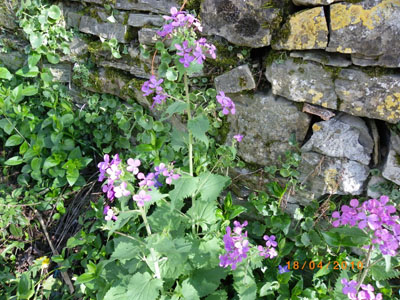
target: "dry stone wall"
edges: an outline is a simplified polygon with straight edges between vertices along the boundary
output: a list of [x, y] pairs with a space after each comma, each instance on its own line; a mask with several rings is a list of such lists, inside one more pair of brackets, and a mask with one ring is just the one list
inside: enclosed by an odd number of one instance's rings
[[[400, 137], [398, 133], [400, 118], [400, 0], [366, 0], [360, 1], [315, 0], [188, 0], [188, 7], [197, 11], [202, 22], [204, 35], [216, 43], [219, 58], [208, 67], [209, 74], [198, 74], [214, 81], [217, 90], [224, 90], [237, 105], [237, 114], [228, 118], [230, 128], [227, 134], [228, 140], [235, 134], [244, 134], [244, 139], [239, 145], [239, 155], [248, 165], [247, 169], [233, 170], [232, 174], [241, 174], [242, 186], [260, 188], [259, 183], [267, 180], [254, 175], [243, 176], [247, 172], [273, 164], [290, 147], [288, 140], [293, 133], [302, 148], [302, 161], [299, 168], [301, 181], [308, 187], [300, 193], [294, 194], [287, 199], [289, 210], [326, 194], [373, 194], [370, 188], [374, 183], [388, 180], [400, 186]], [[151, 58], [141, 56], [139, 44], [151, 48], [159, 39], [156, 33], [163, 22], [162, 14], [168, 14], [171, 7], [178, 7], [183, 1], [161, 0], [65, 0], [59, 2], [68, 28], [75, 30], [75, 37], [71, 44], [71, 53], [57, 65], [47, 65], [57, 80], [64, 82], [72, 89], [87, 89], [94, 92], [110, 93], [123, 99], [133, 98], [148, 108], [150, 103], [140, 92], [141, 83], [150, 76]], [[0, 61], [12, 70], [18, 69], [26, 58], [21, 50], [26, 43], [12, 35], [16, 27], [10, 8], [0, 4], [0, 23], [2, 39], [14, 40], [15, 48], [6, 53], [0, 52]], [[102, 44], [102, 40], [112, 38], [118, 40], [122, 57], [117, 59]], [[94, 64], [90, 70], [88, 83], [83, 84], [78, 70], [89, 58]], [[379, 168], [383, 175], [370, 177], [371, 168]], [[155, 65], [160, 61], [156, 56]]]

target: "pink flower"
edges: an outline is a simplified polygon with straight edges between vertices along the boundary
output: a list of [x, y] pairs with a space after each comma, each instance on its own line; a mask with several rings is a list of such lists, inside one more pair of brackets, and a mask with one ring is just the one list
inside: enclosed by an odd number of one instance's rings
[[147, 195], [145, 191], [143, 190], [142, 189], [139, 193], [139, 194], [133, 196], [133, 200], [137, 202], [137, 204], [139, 207], [143, 207], [145, 202], [147, 202], [151, 200], [151, 195]]
[[238, 135], [234, 135], [234, 139], [238, 141], [236, 142], [241, 142], [243, 138], [243, 135], [237, 134]]
[[135, 175], [139, 173], [139, 168], [138, 168], [141, 164], [140, 160], [139, 159], [135, 159], [129, 158], [127, 161], [128, 166], [127, 169], [128, 172], [132, 172]]

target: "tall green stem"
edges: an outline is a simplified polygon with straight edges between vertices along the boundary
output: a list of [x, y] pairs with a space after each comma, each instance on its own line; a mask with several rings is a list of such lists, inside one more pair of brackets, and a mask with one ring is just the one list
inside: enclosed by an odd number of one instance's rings
[[[189, 87], [187, 74], [185, 71], [184, 76], [185, 95], [187, 106], [187, 115], [188, 121], [190, 121], [192, 116], [191, 115], [191, 108], [189, 94]], [[189, 139], [189, 143], [188, 147], [189, 155], [189, 171], [191, 176], [193, 176], [193, 138], [191, 130], [188, 127]]]
[[357, 286], [356, 288], [357, 292], [363, 282], [369, 270], [370, 266], [371, 255], [372, 253], [373, 245], [371, 244], [368, 251], [366, 261], [365, 268], [364, 268]]
[[[159, 267], [158, 260], [156, 256], [155, 252], [153, 248], [150, 248], [150, 252], [153, 260], [154, 261], [155, 277], [161, 279], [160, 269]], [[151, 231], [147, 218], [146, 214], [145, 209], [144, 207], [140, 207], [141, 214], [143, 219], [148, 236], [152, 235]]]

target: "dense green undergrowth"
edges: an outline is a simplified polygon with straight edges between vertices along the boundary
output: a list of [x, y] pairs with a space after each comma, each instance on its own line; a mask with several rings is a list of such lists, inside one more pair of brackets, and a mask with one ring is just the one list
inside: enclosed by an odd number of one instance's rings
[[[234, 113], [234, 102], [205, 82], [199, 87], [198, 79], [187, 76], [202, 70], [204, 58], [191, 60], [178, 51], [195, 56], [195, 44], [207, 52], [207, 60], [214, 55], [212, 46], [196, 40], [196, 31], [185, 23], [175, 32], [167, 32], [165, 36], [172, 35], [173, 41], [169, 47], [160, 42], [144, 54], [153, 55], [156, 49], [162, 60], [157, 75], [144, 84], [142, 91], [154, 100], [154, 107], [161, 117], [157, 120], [133, 99], [125, 102], [111, 95], [86, 92], [72, 93], [67, 85], [56, 82], [46, 64], [56, 65], [64, 55], [69, 55], [69, 45], [74, 33], [66, 29], [59, 7], [36, 1], [23, 1], [17, 13], [21, 33], [30, 44], [22, 51], [27, 58], [23, 68], [13, 72], [0, 64], [0, 220], [0, 299], [133, 299], [144, 300], [167, 299], [311, 299], [350, 299], [343, 291], [347, 280], [371, 285], [386, 299], [399, 299], [399, 257], [385, 253], [371, 243], [372, 234], [366, 226], [331, 226], [329, 214], [348, 204], [351, 197], [330, 196], [297, 209], [292, 217], [283, 211], [287, 195], [302, 189], [297, 168], [302, 157], [295, 151], [287, 151], [278, 165], [264, 168], [269, 183], [259, 191], [253, 191], [246, 202], [238, 205], [236, 196], [230, 193], [229, 169], [245, 165], [236, 157], [240, 134], [231, 141], [226, 141], [226, 115]], [[68, 214], [72, 215], [79, 230], [67, 232], [69, 239], [58, 247], [58, 254], [48, 244], [57, 244], [58, 236], [45, 236], [57, 232], [57, 224]], [[73, 214], [75, 199], [85, 191], [93, 192], [88, 206]], [[389, 195], [394, 208], [399, 203], [398, 187], [386, 185], [378, 188], [381, 193]], [[87, 80], [89, 67], [83, 64], [75, 75]], [[105, 46], [118, 58], [116, 41], [106, 41]], [[0, 51], [22, 50], [9, 45]], [[291, 138], [290, 144], [296, 148], [296, 141]], [[91, 84], [86, 80], [82, 86]]]

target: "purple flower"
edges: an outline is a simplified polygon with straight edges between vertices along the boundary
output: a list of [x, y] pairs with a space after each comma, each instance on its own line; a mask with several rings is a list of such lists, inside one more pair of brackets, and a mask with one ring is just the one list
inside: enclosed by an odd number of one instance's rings
[[166, 165], [163, 163], [159, 163], [161, 164], [155, 167], [155, 172], [156, 170], [155, 175], [157, 176], [161, 174], [166, 170], [167, 170]]
[[103, 214], [105, 215], [105, 220], [107, 221], [114, 220], [112, 221], [117, 221], [117, 217], [115, 216], [113, 210], [109, 207], [111, 206], [105, 206], [103, 210]]
[[231, 266], [232, 270], [236, 270], [237, 264], [243, 261], [243, 259], [247, 258], [247, 253], [249, 250], [249, 243], [247, 239], [247, 231], [244, 233], [242, 232], [244, 227], [248, 224], [245, 220], [243, 224], [241, 224], [235, 220], [234, 225], [233, 233], [230, 227], [226, 227], [226, 233], [223, 238], [225, 246], [225, 250], [227, 253], [219, 256], [220, 262], [220, 266], [225, 268]]
[[185, 54], [184, 57], [180, 58], [179, 61], [180, 62], [184, 65], [185, 68], [187, 68], [191, 65], [190, 64], [194, 59], [194, 57], [188, 54]]
[[118, 167], [116, 164], [112, 164], [107, 170], [107, 174], [109, 175], [109, 183], [114, 182], [114, 181], [119, 179], [119, 176], [122, 172]]
[[268, 236], [269, 235], [264, 235], [263, 238], [266, 242], [266, 246], [269, 247], [275, 247], [277, 246], [277, 242], [275, 241], [276, 237], [274, 235]]
[[161, 104], [165, 101], [168, 96], [164, 94], [158, 94], [154, 97], [153, 98], [153, 103], [151, 107], [151, 109], [154, 109], [155, 106], [159, 104]]
[[271, 259], [277, 256], [278, 254], [275, 248], [271, 247], [264, 247], [260, 245], [258, 245], [257, 248], [259, 251], [259, 255], [265, 257], [265, 258], [269, 258]]
[[100, 173], [98, 181], [100, 181], [100, 182], [104, 180], [106, 171], [109, 166], [109, 156], [110, 155], [106, 154], [104, 156], [104, 161], [99, 163], [98, 166]]
[[145, 186], [149, 187], [154, 185], [156, 183], [153, 180], [155, 176], [155, 174], [154, 173], [150, 173], [145, 176], [143, 173], [139, 173], [137, 176], [137, 178], [141, 180], [139, 183], [140, 188], [141, 187]]
[[139, 207], [143, 207], [145, 202], [147, 202], [151, 200], [151, 195], [147, 195], [145, 191], [143, 190], [141, 190], [138, 194], [133, 196], [133, 200], [137, 202], [137, 204]]
[[135, 159], [129, 158], [127, 161], [128, 166], [127, 169], [128, 172], [131, 172], [135, 175], [139, 173], [139, 168], [137, 168], [141, 165], [141, 161], [139, 159]]
[[115, 197], [114, 187], [113, 184], [105, 184], [104, 186], [103, 184], [102, 191], [105, 193], [107, 193], [107, 197], [111, 202]]
[[383, 300], [381, 292], [376, 295], [375, 295], [373, 286], [371, 284], [365, 285], [366, 284], [361, 284], [361, 291], [357, 291], [356, 287], [357, 287], [358, 283], [354, 280], [350, 281], [350, 282], [345, 278], [344, 277], [341, 281], [343, 285], [342, 293], [348, 296], [349, 299], [356, 300]]
[[234, 135], [234, 139], [238, 142], [241, 142], [243, 138], [243, 135], [237, 134], [238, 135]]
[[121, 186], [114, 187], [115, 197], [117, 198], [121, 198], [123, 196], [128, 196], [132, 193], [126, 189], [127, 185], [127, 183], [125, 182], [123, 182], [119, 185]]
[[346, 295], [351, 294], [351, 295], [355, 295], [357, 292], [356, 288], [358, 283], [354, 280], [349, 281], [345, 278], [344, 277], [341, 281], [341, 282], [343, 286], [342, 293]]
[[196, 46], [195, 50], [193, 51], [194, 59], [195, 60], [196, 60], [198, 64], [202, 64], [205, 59], [205, 54], [204, 56], [203, 51], [201, 47], [200, 46]]
[[283, 268], [281, 265], [278, 266], [279, 270], [279, 274], [283, 274], [284, 273], [289, 272], [288, 267], [286, 264]]
[[222, 91], [220, 91], [219, 95], [216, 96], [218, 102], [219, 102], [223, 109], [223, 111], [222, 111], [224, 115], [228, 115], [229, 113], [234, 114], [235, 114], [236, 110], [235, 111], [235, 106], [234, 102], [228, 97], [224, 95], [226, 94]]

